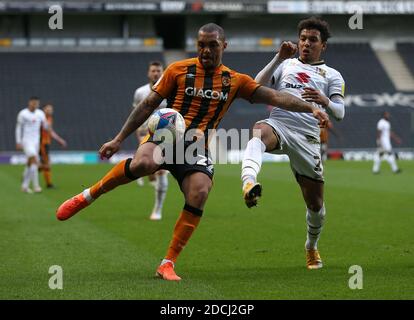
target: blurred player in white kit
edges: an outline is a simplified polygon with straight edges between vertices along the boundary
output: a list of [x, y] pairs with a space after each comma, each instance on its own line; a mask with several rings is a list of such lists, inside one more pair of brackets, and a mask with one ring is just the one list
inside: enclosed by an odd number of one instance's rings
[[[247, 207], [255, 206], [261, 195], [262, 187], [257, 181], [257, 176], [260, 171], [264, 152], [289, 155], [290, 166], [301, 189], [306, 206], [307, 238], [305, 245], [306, 257], [306, 265], [308, 269], [320, 269], [323, 265], [317, 246], [325, 216], [323, 166], [321, 161], [320, 144], [320, 129], [317, 120], [308, 114], [292, 112], [275, 107], [272, 110], [269, 118], [256, 123], [254, 127], [259, 132], [249, 141], [243, 158], [242, 168], [243, 194]], [[255, 79], [260, 84], [271, 87], [282, 92], [286, 92], [303, 99], [326, 111], [331, 117], [337, 120], [343, 119], [345, 111], [344, 104], [344, 80], [338, 71], [328, 66], [321, 59], [321, 54], [326, 48], [330, 34], [327, 22], [315, 17], [299, 21], [298, 30], [298, 45], [291, 42], [283, 42], [279, 51], [274, 58], [264, 69], [259, 72]], [[299, 50], [299, 58], [293, 57]]]
[[390, 112], [384, 112], [383, 116], [377, 124], [377, 141], [376, 139], [377, 147], [377, 151], [374, 156], [374, 164], [372, 169], [374, 174], [378, 174], [380, 171], [381, 158], [384, 157], [386, 161], [390, 164], [391, 168], [394, 173], [400, 173], [401, 171], [397, 165], [395, 155], [392, 150], [391, 137], [397, 144], [401, 144], [401, 139], [391, 130], [390, 117]]
[[[160, 220], [162, 217], [162, 209], [168, 186], [168, 171], [164, 170], [159, 170], [153, 175], [148, 176], [149, 179], [154, 186], [155, 190], [155, 202], [154, 207], [150, 216], [150, 220]], [[161, 78], [163, 71], [163, 66], [161, 62], [157, 61], [153, 61], [149, 63], [147, 76], [149, 81], [150, 82], [136, 89], [133, 100], [133, 106], [134, 108], [150, 94], [152, 86]], [[136, 131], [138, 142], [141, 143], [148, 134], [148, 120]], [[142, 177], [137, 179], [137, 183], [140, 187], [144, 185], [144, 178]], [[165, 100], [161, 103], [159, 108], [164, 108], [168, 105]]]
[[[42, 190], [39, 185], [38, 172], [38, 161], [41, 127], [48, 129], [49, 127], [44, 112], [38, 109], [40, 101], [39, 97], [31, 97], [28, 102], [28, 107], [20, 111], [17, 117], [16, 130], [15, 129], [16, 143], [16, 150], [23, 150], [27, 158], [27, 162], [23, 174], [23, 180], [21, 190], [26, 193], [41, 192]], [[32, 183], [33, 191], [30, 187], [30, 183]]]

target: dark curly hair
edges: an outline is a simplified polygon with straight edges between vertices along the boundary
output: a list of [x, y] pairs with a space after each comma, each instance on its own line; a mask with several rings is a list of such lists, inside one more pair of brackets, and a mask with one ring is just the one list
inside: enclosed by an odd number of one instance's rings
[[318, 17], [311, 17], [300, 21], [297, 28], [299, 37], [301, 32], [304, 29], [315, 29], [320, 31], [321, 38], [322, 42], [326, 42], [331, 36], [329, 29], [329, 23], [325, 21]]

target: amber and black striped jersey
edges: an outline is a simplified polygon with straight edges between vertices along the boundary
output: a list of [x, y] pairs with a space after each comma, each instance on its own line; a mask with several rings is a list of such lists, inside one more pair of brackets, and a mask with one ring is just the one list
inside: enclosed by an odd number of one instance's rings
[[45, 129], [42, 125], [41, 130], [41, 143], [42, 145], [47, 144], [51, 144], [52, 137], [51, 136], [50, 128], [52, 128], [53, 122], [53, 117], [50, 115], [46, 115], [46, 120], [49, 126], [49, 130]]
[[186, 122], [187, 130], [194, 129], [200, 130], [205, 134], [211, 129], [215, 129], [231, 105], [235, 98], [243, 98], [249, 101], [253, 94], [260, 85], [256, 82], [248, 75], [235, 72], [222, 64], [215, 69], [214, 73], [207, 74], [197, 57], [172, 63], [165, 71], [160, 79], [151, 89], [158, 93], [161, 97], [166, 98], [168, 103], [167, 107], [172, 108], [181, 113]]

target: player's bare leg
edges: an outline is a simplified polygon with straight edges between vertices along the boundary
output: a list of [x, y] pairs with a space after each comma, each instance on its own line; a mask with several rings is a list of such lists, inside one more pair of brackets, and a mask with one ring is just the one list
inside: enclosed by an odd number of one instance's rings
[[257, 205], [257, 200], [261, 197], [262, 191], [262, 186], [257, 181], [257, 176], [260, 171], [262, 163], [263, 153], [266, 151], [271, 151], [277, 148], [279, 143], [277, 135], [274, 132], [272, 127], [264, 123], [256, 123], [253, 129], [253, 138], [248, 143], [243, 157], [242, 168], [243, 196], [247, 207], [249, 208]]
[[154, 151], [158, 146], [152, 143], [145, 143], [139, 147], [133, 159], [123, 160], [116, 165], [100, 180], [91, 187], [86, 189], [81, 193], [64, 202], [58, 209], [56, 215], [59, 220], [66, 220], [81, 210], [86, 207], [103, 194], [110, 191], [120, 185], [126, 184], [134, 180], [138, 177], [145, 176], [157, 170], [159, 166], [153, 159], [153, 155]]
[[323, 199], [324, 187], [324, 183], [314, 180], [308, 178], [303, 176], [297, 175], [296, 177], [301, 189], [307, 208], [306, 216], [307, 228], [307, 239], [305, 244], [306, 258], [306, 264], [308, 269], [317, 269], [322, 268], [323, 264], [318, 250], [317, 245], [324, 223], [325, 213], [326, 213]]
[[159, 170], [153, 175], [155, 179], [155, 185], [154, 183], [155, 192], [155, 200], [154, 207], [150, 216], [150, 220], [161, 220], [162, 218], [162, 209], [166, 194], [168, 187], [168, 171], [164, 170]]
[[212, 180], [205, 174], [200, 172], [196, 172], [187, 175], [184, 179], [181, 188], [185, 198], [185, 205], [176, 223], [174, 230], [173, 237], [169, 245], [169, 248], [166, 255], [157, 270], [156, 275], [164, 280], [177, 281], [181, 280], [181, 277], [177, 276], [174, 270], [175, 263], [179, 255], [189, 240], [200, 221], [205, 203], [212, 186]]
[[152, 174], [148, 176], [148, 179], [151, 185], [155, 188], [156, 188], [157, 178], [156, 174]]

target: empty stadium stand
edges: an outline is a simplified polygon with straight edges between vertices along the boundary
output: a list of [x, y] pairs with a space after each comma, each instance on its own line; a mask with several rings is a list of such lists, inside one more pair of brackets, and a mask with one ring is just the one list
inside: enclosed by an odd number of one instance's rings
[[413, 60], [414, 54], [414, 42], [410, 42], [412, 43], [397, 43], [397, 49], [401, 56], [403, 57], [404, 61], [409, 68], [412, 74], [414, 75], [414, 58]]
[[[14, 133], [16, 117], [19, 110], [25, 107], [28, 97], [32, 95], [40, 95], [42, 102], [51, 101], [56, 107], [55, 121], [57, 131], [68, 140], [70, 150], [96, 150], [117, 132], [130, 111], [132, 96], [136, 87], [146, 83], [147, 63], [151, 60], [163, 60], [163, 54], [159, 52], [109, 53], [77, 52], [2, 52], [0, 56], [0, 150], [15, 150]], [[369, 45], [365, 43], [337, 44], [330, 44], [325, 57], [327, 63], [341, 72], [347, 82], [346, 94], [351, 95], [366, 94], [395, 93], [395, 89], [385, 73]], [[331, 137], [331, 148], [375, 148], [375, 125], [385, 108], [358, 107], [354, 105], [348, 105], [345, 120], [334, 125], [341, 134], [341, 138]], [[236, 100], [223, 120], [220, 127], [225, 128], [251, 128], [254, 122], [268, 116], [268, 108], [263, 105], [253, 105], [243, 100]], [[223, 63], [240, 72], [246, 73], [253, 77], [273, 56], [274, 52], [226, 52], [223, 57]], [[412, 126], [412, 109], [405, 107], [388, 109], [392, 114], [393, 129], [403, 138], [403, 147], [413, 147], [414, 133]], [[414, 51], [412, 45], [399, 45], [399, 51], [407, 50], [405, 56], [410, 57]], [[136, 145], [134, 137], [130, 137], [123, 147], [127, 150], [135, 149]]]
[[[152, 60], [163, 60], [161, 52], [151, 53], [0, 53], [0, 122], [0, 150], [15, 150], [14, 130], [18, 111], [26, 107], [28, 98], [34, 95], [39, 96], [42, 102], [52, 102], [55, 106], [55, 126], [57, 131], [68, 140], [70, 150], [97, 150], [101, 144], [115, 135], [131, 110], [133, 93], [136, 88], [146, 83], [147, 63]], [[136, 143], [132, 136], [123, 147], [126, 149], [135, 149]]]

